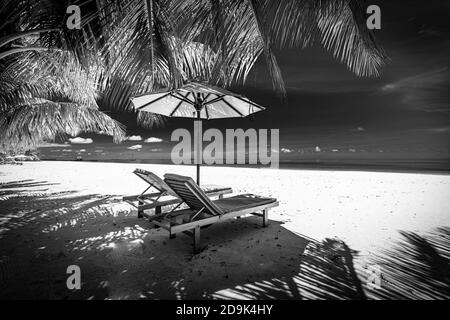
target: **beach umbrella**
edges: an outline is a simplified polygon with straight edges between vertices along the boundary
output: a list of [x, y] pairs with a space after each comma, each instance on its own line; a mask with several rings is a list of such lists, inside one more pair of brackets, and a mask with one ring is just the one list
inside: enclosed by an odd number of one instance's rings
[[[198, 82], [189, 82], [177, 89], [158, 91], [130, 98], [136, 110], [163, 115], [169, 117], [181, 117], [194, 119], [194, 128], [197, 132], [196, 136], [198, 140], [194, 143], [197, 162], [201, 157], [202, 150], [197, 146], [200, 146], [202, 137], [201, 128], [201, 120], [228, 118], [244, 117], [265, 109], [263, 107], [251, 101], [247, 98], [243, 96], [216, 86]], [[197, 163], [197, 183], [200, 184], [200, 163]]]

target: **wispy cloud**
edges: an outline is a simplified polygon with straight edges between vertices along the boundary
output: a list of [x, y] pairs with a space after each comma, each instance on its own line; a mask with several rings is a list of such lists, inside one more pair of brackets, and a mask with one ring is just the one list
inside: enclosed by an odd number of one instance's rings
[[448, 90], [450, 83], [450, 74], [449, 69], [446, 67], [404, 78], [392, 83], [386, 84], [381, 88], [381, 92], [385, 94], [395, 93], [400, 94], [403, 103], [410, 106], [427, 111], [450, 111], [450, 103], [448, 97]]
[[413, 130], [411, 131], [423, 132], [440, 133], [445, 133], [450, 132], [450, 127], [433, 127], [435, 128], [418, 129]]

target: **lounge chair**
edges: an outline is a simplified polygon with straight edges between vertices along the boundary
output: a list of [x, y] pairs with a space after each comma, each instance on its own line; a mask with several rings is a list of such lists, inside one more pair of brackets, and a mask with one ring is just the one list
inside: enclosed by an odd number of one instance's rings
[[168, 230], [170, 234], [170, 238], [174, 238], [176, 234], [182, 232], [194, 238], [194, 253], [198, 252], [200, 248], [200, 232], [201, 228], [237, 217], [249, 214], [259, 216], [263, 218], [263, 227], [267, 226], [269, 209], [278, 206], [277, 200], [273, 198], [265, 198], [256, 196], [252, 194], [247, 194], [239, 195], [212, 201], [204, 191], [189, 177], [182, 176], [171, 174], [166, 174], [164, 180], [169, 187], [189, 206], [189, 209], [179, 210], [175, 209], [162, 215], [157, 219], [152, 221], [157, 225]]
[[[142, 169], [136, 169], [132, 172], [149, 184], [148, 186], [141, 194], [123, 197], [123, 201], [125, 201], [136, 208], [138, 212], [138, 218], [143, 218], [144, 216], [150, 219], [156, 218], [162, 212], [162, 207], [172, 205], [180, 204], [182, 201], [178, 196], [160, 177], [153, 173]], [[208, 197], [215, 197], [222, 198], [224, 194], [232, 193], [232, 189], [230, 188], [214, 185], [207, 185], [202, 186], [202, 190], [206, 193]], [[155, 209], [154, 214], [150, 215], [145, 213], [145, 211], [150, 209]], [[145, 193], [152, 189], [157, 192]]]

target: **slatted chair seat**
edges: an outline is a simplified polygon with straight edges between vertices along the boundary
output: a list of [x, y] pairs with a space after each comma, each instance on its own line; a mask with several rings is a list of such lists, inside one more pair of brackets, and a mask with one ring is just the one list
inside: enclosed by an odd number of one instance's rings
[[246, 195], [239, 195], [217, 200], [212, 202], [221, 209], [221, 211], [225, 213], [238, 210], [242, 210], [271, 203], [276, 202], [276, 199], [272, 198], [266, 198], [257, 196], [250, 194]]
[[[174, 213], [177, 219], [171, 219], [169, 214], [161, 221], [156, 223], [169, 231], [172, 239], [176, 233], [183, 232], [189, 234], [194, 238], [194, 252], [198, 252], [200, 248], [200, 228], [206, 226], [233, 218], [248, 214], [256, 215], [263, 218], [263, 226], [267, 225], [269, 209], [279, 205], [275, 198], [260, 197], [252, 194], [244, 194], [212, 201], [200, 187], [196, 184], [192, 178], [184, 176], [172, 174], [166, 174], [164, 180], [175, 193], [188, 205], [190, 210], [184, 210], [179, 214]], [[262, 211], [262, 213], [257, 212]]]

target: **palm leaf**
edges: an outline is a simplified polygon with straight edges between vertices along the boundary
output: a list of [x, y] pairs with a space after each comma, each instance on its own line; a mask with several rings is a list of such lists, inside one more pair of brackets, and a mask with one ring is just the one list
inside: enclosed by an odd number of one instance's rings
[[52, 140], [59, 136], [70, 135], [75, 135], [82, 131], [94, 132], [113, 135], [115, 142], [120, 142], [125, 135], [123, 126], [105, 114], [99, 111], [96, 101], [97, 93], [91, 74], [83, 69], [74, 56], [69, 51], [55, 52], [48, 51], [44, 53], [27, 53], [10, 63], [0, 74], [0, 112], [1, 116], [0, 135], [3, 146], [11, 148], [15, 146], [23, 148], [36, 146], [44, 140]]
[[[364, 0], [248, 0], [244, 1], [226, 0], [215, 1], [201, 0], [187, 0], [172, 2], [173, 21], [180, 21], [177, 29], [184, 41], [197, 41], [211, 47], [218, 55], [215, 70], [226, 70], [226, 74], [221, 74], [221, 81], [224, 86], [232, 82], [245, 82], [249, 71], [263, 52], [274, 87], [277, 92], [284, 94], [284, 82], [272, 48], [295, 47], [304, 47], [318, 44], [332, 52], [334, 57], [346, 64], [352, 71], [361, 76], [377, 76], [387, 60], [385, 53], [376, 43], [373, 34], [365, 25], [366, 17]], [[219, 29], [217, 16], [219, 12], [222, 16], [222, 27]]]
[[0, 120], [0, 141], [2, 141], [2, 149], [10, 150], [19, 149], [25, 150], [34, 148], [43, 141], [53, 141], [57, 138], [61, 139], [68, 135], [75, 136], [82, 132], [95, 132], [110, 135], [114, 137], [115, 142], [120, 142], [124, 137], [124, 127], [119, 123], [100, 111], [95, 109], [82, 106], [74, 103], [60, 102], [55, 102], [43, 99], [37, 99], [33, 100], [29, 100], [27, 104], [19, 105], [14, 108], [2, 113]]
[[279, 42], [279, 46], [300, 47], [310, 46], [318, 43], [326, 49], [332, 52], [334, 57], [344, 63], [359, 76], [378, 76], [381, 69], [388, 59], [383, 50], [376, 44], [373, 32], [366, 27], [366, 1], [361, 0], [281, 0], [274, 3], [275, 8], [270, 12], [274, 12], [272, 27], [272, 31]]

